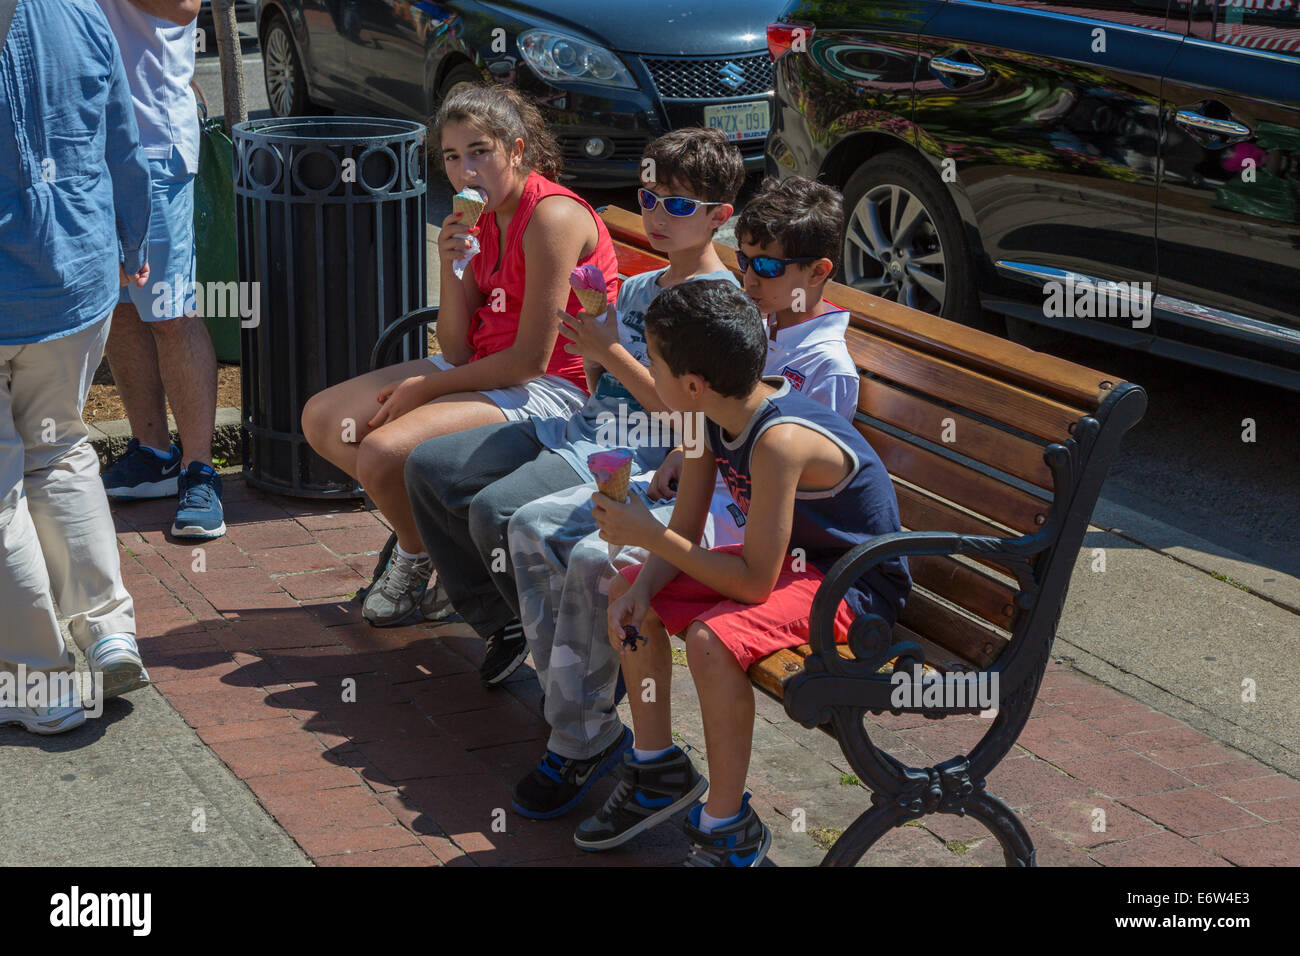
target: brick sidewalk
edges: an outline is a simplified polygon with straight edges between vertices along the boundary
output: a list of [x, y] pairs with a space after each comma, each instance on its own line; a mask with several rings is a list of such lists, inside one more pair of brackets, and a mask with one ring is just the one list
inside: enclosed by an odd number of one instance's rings
[[[389, 528], [355, 503], [324, 503], [262, 495], [231, 474], [224, 483], [228, 534], [212, 543], [171, 540], [174, 501], [114, 504], [124, 579], [136, 602], [140, 647], [157, 688], [308, 855], [321, 865], [583, 864], [597, 861], [572, 845], [572, 826], [597, 808], [614, 783], [606, 777], [573, 815], [554, 822], [525, 821], [509, 809], [512, 786], [543, 754], [547, 734], [532, 669], [521, 667], [501, 690], [484, 691], [476, 674], [484, 646], [462, 625], [374, 629], [362, 622], [350, 595], [366, 582]], [[1020, 744], [990, 777], [989, 786], [1025, 818], [1042, 865], [1300, 865], [1300, 783], [1068, 668], [1052, 665]], [[759, 695], [751, 784], [755, 807], [774, 832], [770, 860], [785, 865], [816, 863], [826, 845], [869, 801], [831, 739], [788, 722], [779, 705]], [[1002, 865], [1000, 849], [977, 822], [934, 815], [886, 836], [864, 861], [878, 865]], [[874, 740], [905, 763], [925, 765], [971, 747], [988, 725], [976, 717], [943, 720], [885, 715], [871, 719]], [[682, 859], [687, 844], [678, 827], [666, 824], [598, 860], [603, 865], [669, 864]], [[678, 666], [673, 686], [677, 735], [704, 772], [703, 736], [687, 671]], [[790, 821], [806, 817], [806, 830], [795, 832]]]

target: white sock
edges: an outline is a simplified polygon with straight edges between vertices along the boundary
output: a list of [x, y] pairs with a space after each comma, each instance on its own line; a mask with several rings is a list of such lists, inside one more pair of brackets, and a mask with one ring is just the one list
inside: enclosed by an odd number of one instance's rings
[[710, 833], [718, 827], [733, 823], [739, 820], [743, 812], [737, 814], [729, 818], [714, 818], [708, 813], [706, 809], [702, 809], [700, 816], [700, 830], [705, 833]]
[[404, 550], [400, 545], [396, 545], [395, 550], [402, 557], [415, 562], [421, 561], [429, 558], [428, 552], [410, 553]]
[[659, 750], [643, 750], [639, 748], [633, 747], [633, 757], [636, 762], [646, 762], [658, 759], [672, 752], [675, 748], [672, 746]]

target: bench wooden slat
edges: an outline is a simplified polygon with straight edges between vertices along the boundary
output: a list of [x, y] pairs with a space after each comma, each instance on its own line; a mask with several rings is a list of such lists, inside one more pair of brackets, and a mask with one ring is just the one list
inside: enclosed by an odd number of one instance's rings
[[615, 241], [614, 246], [618, 260], [620, 274], [624, 276], [630, 276], [649, 271], [654, 271], [662, 268], [667, 264], [666, 260], [652, 253], [644, 251], [634, 246]]
[[1052, 441], [1062, 441], [1069, 437], [1069, 428], [1085, 414], [1084, 410], [1068, 406], [991, 377], [985, 374], [851, 328], [845, 339], [851, 356], [859, 368], [922, 393], [976, 412], [1030, 434]]
[[930, 635], [932, 640], [946, 651], [983, 669], [995, 662], [1010, 641], [983, 622], [965, 616], [951, 608], [945, 606], [924, 590], [914, 587], [907, 598], [898, 622], [920, 635]]
[[[826, 285], [825, 296], [836, 304], [853, 311], [855, 326], [958, 364], [962, 364], [1090, 412], [1095, 411], [1115, 382], [1102, 372], [1020, 346], [1013, 342], [868, 294], [834, 281]], [[651, 248], [639, 214], [610, 205], [601, 214], [613, 239], [647, 250]], [[734, 250], [718, 244], [717, 252], [729, 268], [736, 268]]]
[[929, 555], [908, 557], [908, 566], [915, 584], [933, 593], [940, 594], [953, 603], [995, 625], [1010, 630], [1015, 614], [1014, 598], [1018, 589], [1014, 586], [950, 557]]
[[893, 387], [883, 380], [860, 376], [858, 407], [862, 413], [938, 444], [944, 443], [944, 419], [952, 418], [951, 441], [946, 446], [967, 457], [991, 466], [1046, 490], [1052, 487], [1051, 473], [1043, 458], [1043, 446], [963, 414]]
[[[967, 535], [989, 535], [997, 537], [1014, 537], [1010, 532], [983, 519], [969, 514], [919, 490], [895, 481], [894, 486], [900, 509], [901, 522], [905, 530], [946, 532]], [[1000, 565], [992, 562], [991, 567], [1001, 569]]]
[[1032, 532], [1045, 523], [1049, 503], [997, 479], [980, 473], [960, 462], [947, 458], [882, 431], [864, 422], [857, 422], [856, 426], [880, 457], [890, 475], [921, 485], [938, 495], [1022, 533]]

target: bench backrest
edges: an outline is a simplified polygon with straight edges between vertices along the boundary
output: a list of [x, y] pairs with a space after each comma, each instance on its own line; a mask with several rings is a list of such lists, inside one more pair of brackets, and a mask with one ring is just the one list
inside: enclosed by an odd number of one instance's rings
[[[825, 297], [853, 313], [846, 342], [860, 373], [858, 428], [876, 450], [893, 478], [904, 529], [1015, 539], [1047, 531], [1054, 543], [1029, 559], [1038, 583], [1029, 596], [998, 562], [975, 554], [971, 558], [930, 555], [908, 558], [915, 585], [894, 633], [899, 640], [914, 640], [925, 648], [928, 661], [943, 670], [985, 669], [999, 659], [1014, 634], [1021, 633], [1042, 592], [1056, 603], [1036, 625], [1054, 628], [1070, 573], [1100, 486], [1096, 476], [1082, 487], [1083, 465], [1091, 450], [1097, 417], [1104, 417], [1124, 384], [1103, 373], [1014, 344], [998, 337], [832, 282], [825, 289]], [[639, 215], [609, 206], [602, 212], [626, 276], [664, 266], [666, 260], [651, 249]], [[1068, 487], [1058, 487], [1044, 454], [1052, 444], [1061, 445], [1054, 457], [1069, 464]], [[719, 244], [714, 246], [725, 264], [736, 271], [735, 251]], [[1073, 440], [1081, 425], [1088, 434], [1081, 450]]]

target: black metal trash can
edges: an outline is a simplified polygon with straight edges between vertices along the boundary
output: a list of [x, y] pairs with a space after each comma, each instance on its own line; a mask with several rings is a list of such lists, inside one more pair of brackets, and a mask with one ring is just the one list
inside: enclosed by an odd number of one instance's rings
[[[250, 283], [257, 312], [241, 323], [243, 475], [253, 485], [279, 493], [308, 497], [356, 497], [362, 493], [359, 484], [311, 450], [301, 431], [301, 412], [307, 400], [322, 389], [368, 371], [370, 351], [383, 328], [426, 303], [426, 126], [411, 121], [356, 117], [292, 117], [249, 121], [233, 127], [240, 283]], [[396, 361], [426, 356], [425, 338], [415, 331], [402, 342]]]

